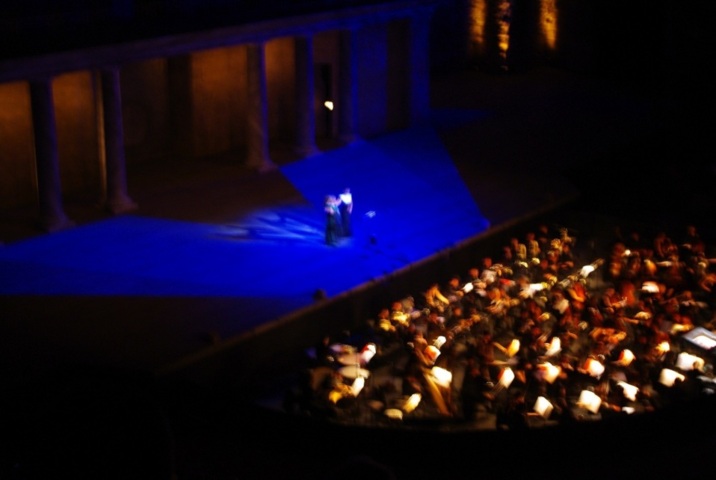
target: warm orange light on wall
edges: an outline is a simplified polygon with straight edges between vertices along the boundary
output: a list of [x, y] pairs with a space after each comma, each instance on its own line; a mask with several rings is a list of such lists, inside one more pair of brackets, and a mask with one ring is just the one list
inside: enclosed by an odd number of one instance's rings
[[487, 0], [471, 0], [470, 5], [471, 28], [470, 29], [470, 39], [474, 49], [479, 53], [484, 49], [485, 37], [485, 30], [487, 10]]
[[557, 0], [541, 0], [540, 7], [540, 22], [541, 32], [545, 46], [548, 50], [552, 51], [556, 48], [557, 30]]
[[510, 0], [500, 0], [498, 4], [497, 14], [498, 36], [499, 55], [504, 67], [506, 64], [508, 51], [510, 43], [510, 37], [509, 33], [512, 13]]

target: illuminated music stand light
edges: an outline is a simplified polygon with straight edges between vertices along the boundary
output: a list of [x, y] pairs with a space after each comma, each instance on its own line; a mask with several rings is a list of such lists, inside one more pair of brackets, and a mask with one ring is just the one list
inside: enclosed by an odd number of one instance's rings
[[357, 377], [356, 377], [351, 386], [351, 392], [353, 396], [353, 397], [357, 397], [364, 387], [365, 385], [366, 380], [364, 376], [359, 376]]
[[592, 358], [588, 358], [584, 365], [584, 370], [588, 372], [590, 376], [594, 377], [599, 379], [605, 370], [605, 366], [600, 362]]
[[363, 366], [367, 365], [377, 352], [377, 346], [373, 343], [369, 343], [365, 345], [360, 354], [360, 361]]
[[588, 390], [583, 390], [580, 394], [577, 404], [582, 407], [594, 414], [597, 414], [601, 405], [601, 398], [593, 392]]
[[508, 359], [510, 359], [519, 352], [520, 348], [520, 340], [515, 338], [511, 340], [511, 341], [507, 347], [502, 346], [499, 342], [493, 342], [493, 345], [499, 349]]
[[683, 337], [699, 347], [705, 350], [709, 351], [716, 348], [716, 337], [713, 333], [706, 329], [702, 327], [698, 327], [685, 334]]
[[544, 380], [551, 384], [555, 381], [561, 372], [561, 367], [552, 364], [548, 362], [544, 362], [546, 363], [539, 364], [538, 367], [543, 373]]
[[513, 371], [510, 367], [505, 367], [501, 372], [499, 376], [498, 385], [505, 389], [508, 389], [515, 377], [515, 373]]
[[546, 356], [553, 356], [557, 354], [561, 351], [561, 339], [558, 337], [553, 337], [545, 353]]
[[414, 393], [406, 400], [401, 409], [404, 413], [408, 414], [415, 410], [421, 401], [422, 397], [420, 393]]
[[697, 356], [690, 354], [686, 352], [682, 352], [678, 355], [676, 363], [676, 367], [683, 371], [697, 370], [701, 371], [704, 367], [705, 363], [703, 359]]
[[636, 396], [639, 391], [639, 388], [633, 385], [627, 383], [623, 381], [618, 381], [617, 385], [621, 386], [623, 390], [624, 396], [628, 399], [632, 401], [636, 401]]
[[681, 382], [685, 380], [685, 376], [673, 370], [667, 368], [663, 368], [661, 372], [659, 378], [659, 382], [663, 385], [668, 387], [672, 387], [678, 378]]
[[445, 388], [449, 388], [451, 384], [452, 380], [452, 373], [449, 371], [441, 367], [433, 367], [431, 370], [431, 375], [436, 384], [440, 386]]
[[544, 397], [543, 396], [539, 396], [536, 401], [534, 407], [533, 405], [533, 410], [546, 420], [548, 419], [552, 412], [554, 407], [551, 402]]
[[434, 363], [437, 359], [441, 353], [439, 349], [439, 348], [434, 345], [428, 345], [424, 350], [424, 354], [431, 363]]
[[624, 366], [629, 366], [632, 362], [634, 360], [635, 356], [632, 351], [628, 349], [624, 349], [620, 354], [618, 360], [615, 362], [619, 365]]
[[403, 411], [399, 409], [395, 408], [389, 408], [384, 411], [384, 414], [389, 418], [395, 420], [403, 420]]
[[531, 283], [523, 290], [524, 294], [530, 298], [533, 298], [535, 294], [549, 288], [549, 285], [545, 283]]
[[605, 262], [604, 261], [603, 259], [597, 259], [592, 263], [588, 265], [584, 265], [580, 270], [580, 275], [582, 278], [586, 278]]

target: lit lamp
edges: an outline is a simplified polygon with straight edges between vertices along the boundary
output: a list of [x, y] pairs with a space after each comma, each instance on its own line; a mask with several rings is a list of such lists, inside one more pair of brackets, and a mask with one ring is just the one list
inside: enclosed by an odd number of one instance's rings
[[594, 414], [598, 413], [599, 409], [601, 405], [601, 398], [593, 392], [588, 390], [583, 390], [580, 394], [577, 404], [582, 407]]
[[584, 370], [588, 372], [590, 376], [597, 378], [597, 379], [601, 377], [605, 370], [605, 366], [597, 360], [592, 358], [588, 358], [585, 363]]
[[334, 104], [332, 101], [328, 100], [327, 99], [324, 103], [324, 105], [328, 110], [332, 111], [334, 108]]
[[358, 376], [353, 382], [351, 386], [351, 392], [354, 397], [357, 397], [365, 385], [365, 377], [362, 376]]
[[402, 420], [403, 418], [403, 411], [399, 409], [395, 408], [385, 409], [384, 413], [387, 417], [396, 420]]
[[499, 342], [493, 342], [493, 344], [509, 358], [513, 357], [520, 349], [520, 341], [517, 339], [513, 339], [507, 347], [502, 346]]
[[640, 320], [648, 320], [652, 318], [652, 314], [650, 312], [646, 311], [639, 311], [634, 317], [635, 319]]
[[539, 283], [530, 283], [527, 287], [523, 289], [523, 296], [526, 296], [532, 298], [535, 294], [548, 288], [550, 286], [546, 283], [541, 282]]
[[546, 363], [539, 364], [538, 367], [544, 376], [544, 380], [551, 384], [554, 382], [561, 372], [561, 367], [552, 364], [548, 362], [544, 362]]
[[508, 347], [507, 346], [506, 354], [508, 357], [512, 357], [519, 351], [520, 347], [520, 341], [517, 339], [513, 339]]
[[558, 337], [553, 337], [545, 353], [545, 355], [549, 356], [553, 356], [557, 354], [561, 351], [561, 339]]
[[337, 404], [343, 397], [344, 399], [344, 394], [341, 390], [335, 389], [331, 391], [330, 391], [328, 395], [328, 397], [329, 401], [333, 404]]
[[704, 360], [697, 356], [690, 354], [686, 352], [682, 352], [677, 356], [676, 367], [683, 371], [697, 370], [701, 371], [704, 366]]
[[367, 343], [363, 348], [360, 354], [360, 360], [362, 365], [367, 365], [370, 361], [375, 355], [377, 351], [375, 343]]
[[639, 388], [633, 385], [627, 383], [623, 381], [618, 381], [617, 385], [621, 386], [623, 390], [624, 396], [628, 399], [632, 401], [636, 401], [636, 396], [639, 390]]
[[656, 347], [657, 351], [661, 354], [663, 354], [669, 351], [670, 351], [670, 345], [668, 341], [663, 341]]
[[441, 367], [433, 367], [431, 370], [432, 377], [436, 384], [440, 386], [445, 388], [449, 388], [452, 381], [452, 373], [449, 371]]
[[627, 366], [631, 364], [635, 357], [632, 351], [628, 349], [624, 349], [620, 354], [617, 361], [616, 362], [617, 364], [623, 366]]
[[580, 275], [584, 278], [586, 278], [592, 273], [600, 266], [603, 264], [603, 259], [597, 259], [596, 261], [591, 264], [581, 267], [580, 271]]
[[670, 369], [664, 368], [661, 372], [659, 378], [659, 382], [665, 386], [669, 387], [673, 386], [677, 379], [681, 381], [685, 380], [685, 376], [675, 371]]
[[690, 330], [694, 327], [692, 325], [686, 324], [674, 323], [671, 329], [671, 333], [676, 333], [685, 332]]
[[515, 373], [513, 371], [510, 367], [505, 367], [501, 372], [499, 376], [498, 384], [506, 389], [510, 386], [515, 377]]
[[685, 337], [698, 346], [706, 350], [710, 350], [716, 347], [716, 339], [711, 332], [707, 330], [702, 327], [698, 327], [685, 336]]
[[429, 345], [425, 348], [424, 353], [425, 355], [433, 364], [441, 353], [439, 349], [439, 348], [434, 345]]
[[421, 400], [421, 394], [417, 393], [413, 393], [405, 402], [402, 407], [402, 411], [408, 414], [415, 410], [419, 404]]
[[533, 410], [541, 416], [546, 420], [548, 419], [550, 415], [553, 410], [553, 406], [551, 402], [544, 397], [543, 396], [539, 396], [536, 401], [534, 407], [533, 405]]

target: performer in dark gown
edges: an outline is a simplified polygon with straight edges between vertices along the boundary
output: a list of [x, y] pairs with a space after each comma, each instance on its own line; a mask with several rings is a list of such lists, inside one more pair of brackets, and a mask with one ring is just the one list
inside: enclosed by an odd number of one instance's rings
[[326, 216], [325, 243], [330, 246], [335, 246], [338, 244], [338, 240], [340, 233], [340, 227], [341, 223], [337, 197], [329, 195], [325, 198], [324, 209]]

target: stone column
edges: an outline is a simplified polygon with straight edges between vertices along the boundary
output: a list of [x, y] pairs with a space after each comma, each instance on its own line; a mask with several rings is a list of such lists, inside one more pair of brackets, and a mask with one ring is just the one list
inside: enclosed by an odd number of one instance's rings
[[55, 115], [53, 100], [52, 79], [30, 80], [30, 92], [37, 175], [37, 182], [40, 219], [40, 228], [48, 232], [52, 232], [73, 226], [74, 222], [67, 217], [63, 207]]
[[420, 10], [412, 18], [410, 24], [410, 54], [409, 73], [410, 91], [409, 95], [410, 109], [410, 120], [411, 126], [421, 125], [429, 121], [431, 112], [430, 99], [430, 74], [429, 61], [430, 41], [429, 37], [430, 33], [431, 10]]
[[247, 44], [247, 51], [247, 112], [248, 118], [247, 122], [248, 128], [247, 136], [248, 156], [248, 166], [261, 172], [273, 170], [275, 166], [270, 158], [269, 148], [267, 90], [265, 67], [264, 44]]
[[101, 74], [102, 109], [103, 113], [103, 128], [105, 155], [106, 189], [107, 193], [106, 206], [112, 213], [119, 214], [133, 210], [138, 207], [127, 194], [126, 168], [120, 82], [119, 71], [117, 67], [102, 69]]
[[356, 40], [357, 34], [355, 30], [354, 29], [340, 31], [339, 72], [339, 86], [338, 101], [336, 107], [338, 111], [338, 120], [339, 138], [346, 143], [351, 143], [360, 139], [355, 130], [356, 126], [355, 111], [357, 99], [357, 81], [358, 75], [356, 53]]
[[305, 157], [313, 155], [319, 152], [315, 142], [315, 114], [314, 107], [315, 93], [313, 51], [313, 42], [311, 37], [303, 36], [298, 36], [294, 38], [295, 52], [295, 86], [297, 117], [297, 135], [295, 152]]

